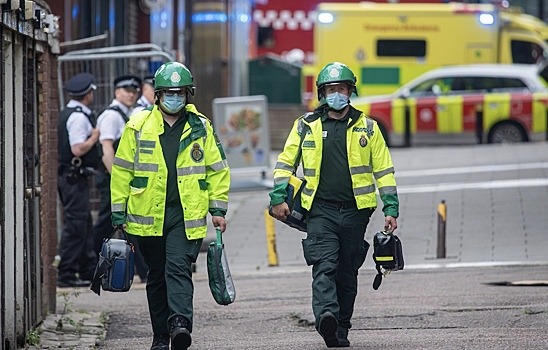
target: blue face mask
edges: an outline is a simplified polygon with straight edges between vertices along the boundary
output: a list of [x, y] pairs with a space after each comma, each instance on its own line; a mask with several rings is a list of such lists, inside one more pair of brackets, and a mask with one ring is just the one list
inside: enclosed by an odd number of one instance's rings
[[329, 107], [337, 111], [339, 111], [343, 109], [347, 106], [348, 106], [349, 101], [349, 97], [345, 95], [338, 92], [328, 94], [325, 99]]
[[164, 94], [163, 101], [160, 101], [161, 105], [165, 112], [166, 112], [170, 114], [175, 114], [182, 110], [184, 108], [186, 101], [186, 97], [184, 96], [180, 96], [176, 94], [169, 96]]

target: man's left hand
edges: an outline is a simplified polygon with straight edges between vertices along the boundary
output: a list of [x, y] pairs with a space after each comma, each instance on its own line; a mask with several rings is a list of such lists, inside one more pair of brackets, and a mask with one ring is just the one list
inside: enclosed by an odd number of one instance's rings
[[397, 221], [395, 217], [390, 216], [386, 216], [385, 218], [385, 222], [384, 227], [385, 231], [392, 233], [393, 232], [397, 229]]
[[215, 228], [219, 228], [223, 233], [226, 229], [226, 221], [224, 217], [218, 216], [212, 216], [212, 222]]

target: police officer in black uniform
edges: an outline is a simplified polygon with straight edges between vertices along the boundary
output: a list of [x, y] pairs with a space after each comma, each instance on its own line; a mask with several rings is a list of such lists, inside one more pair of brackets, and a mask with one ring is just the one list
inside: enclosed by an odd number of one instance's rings
[[85, 287], [90, 286], [96, 265], [97, 259], [94, 249], [94, 243], [90, 199], [90, 178], [99, 162], [99, 154], [97, 144], [99, 137], [99, 130], [95, 128], [95, 116], [89, 107], [92, 103], [96, 87], [93, 83], [94, 77], [88, 73], [81, 73], [74, 76], [66, 83], [65, 90], [71, 99], [60, 114], [58, 128], [58, 190], [61, 202], [64, 208], [64, 223], [59, 246], [60, 262], [58, 268], [57, 287]]

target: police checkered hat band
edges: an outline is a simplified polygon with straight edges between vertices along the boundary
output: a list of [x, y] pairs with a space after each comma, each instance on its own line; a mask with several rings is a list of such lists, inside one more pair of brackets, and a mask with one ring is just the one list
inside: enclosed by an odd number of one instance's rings
[[80, 97], [84, 96], [92, 90], [96, 90], [96, 86], [93, 84], [94, 78], [93, 74], [87, 73], [81, 73], [75, 75], [67, 81], [65, 86], [65, 90], [69, 96], [74, 97]]
[[115, 89], [120, 88], [131, 88], [135, 89], [139, 91], [141, 87], [142, 80], [138, 77], [133, 75], [124, 75], [116, 78], [113, 83], [114, 83], [114, 87]]
[[92, 90], [96, 90], [97, 89], [96, 85], [92, 84], [84, 90], [79, 92], [67, 91], [67, 94], [72, 97], [79, 97], [84, 96]]

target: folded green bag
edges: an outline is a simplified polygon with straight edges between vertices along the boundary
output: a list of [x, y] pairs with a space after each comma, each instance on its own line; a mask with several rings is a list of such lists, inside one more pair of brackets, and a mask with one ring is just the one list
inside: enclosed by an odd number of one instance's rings
[[215, 242], [210, 242], [207, 253], [207, 266], [209, 285], [212, 295], [216, 302], [221, 305], [228, 305], [235, 301], [236, 293], [232, 277], [229, 270], [228, 261], [222, 241], [222, 234], [220, 229], [216, 229], [216, 233], [217, 237]]

